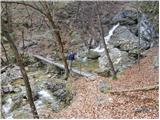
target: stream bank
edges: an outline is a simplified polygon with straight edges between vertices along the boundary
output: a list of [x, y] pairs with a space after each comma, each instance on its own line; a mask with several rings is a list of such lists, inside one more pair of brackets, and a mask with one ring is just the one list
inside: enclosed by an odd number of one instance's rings
[[[72, 99], [72, 90], [70, 81], [66, 81], [61, 79], [62, 74], [63, 76], [63, 71], [59, 70], [60, 69], [53, 67], [55, 66], [47, 65], [45, 66], [38, 62], [36, 62], [25, 67], [26, 70], [28, 75], [30, 84], [32, 89], [32, 93], [35, 105], [37, 109], [37, 110], [45, 108], [50, 109], [54, 112], [57, 112], [69, 105]], [[29, 104], [27, 101], [26, 90], [24, 82], [21, 75], [19, 67], [15, 65], [12, 65], [12, 67], [8, 67], [2, 74], [2, 92], [1, 90], [2, 98], [2, 114], [5, 119], [13, 118], [20, 119], [29, 118], [33, 118]], [[43, 113], [39, 113], [41, 117]]]

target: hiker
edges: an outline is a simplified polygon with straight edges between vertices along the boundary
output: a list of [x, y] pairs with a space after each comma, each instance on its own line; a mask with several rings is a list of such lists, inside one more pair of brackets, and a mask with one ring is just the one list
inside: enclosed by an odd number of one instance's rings
[[73, 60], [75, 60], [75, 53], [71, 51], [69, 54], [68, 52], [67, 59], [69, 62], [69, 70], [71, 70]]

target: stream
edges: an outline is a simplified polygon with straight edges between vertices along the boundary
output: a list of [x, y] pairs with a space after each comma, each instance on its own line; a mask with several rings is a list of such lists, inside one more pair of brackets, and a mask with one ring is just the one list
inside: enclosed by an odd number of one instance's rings
[[[66, 87], [66, 81], [56, 78], [55, 79], [55, 74], [50, 72], [46, 73], [46, 68], [39, 68], [35, 71], [33, 71], [33, 69], [34, 65], [29, 68], [27, 68], [27, 72], [29, 77], [31, 87], [34, 101], [37, 111], [41, 109], [46, 109], [44, 108], [50, 109], [54, 112], [56, 112], [64, 108], [68, 103], [68, 101], [66, 103], [66, 98], [67, 100], [70, 95]], [[33, 118], [30, 107], [28, 103], [26, 94], [26, 90], [23, 79], [19, 78], [21, 75], [14, 76], [14, 80], [13, 79], [9, 77], [5, 77], [9, 73], [13, 71], [14, 67], [11, 68], [8, 68], [7, 73], [3, 72], [3, 76], [5, 76], [1, 79], [3, 80], [2, 87], [2, 112], [3, 118], [8, 119], [12, 119], [16, 118], [19, 119], [28, 118]], [[46, 113], [39, 113], [40, 116], [42, 116]], [[16, 71], [18, 74], [19, 68], [18, 70], [16, 65]], [[17, 77], [18, 77], [16, 80], [15, 78]]]

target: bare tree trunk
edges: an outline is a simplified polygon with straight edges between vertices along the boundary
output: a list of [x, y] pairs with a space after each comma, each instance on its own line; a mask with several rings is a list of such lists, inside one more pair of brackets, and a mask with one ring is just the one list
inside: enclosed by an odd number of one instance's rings
[[53, 31], [53, 37], [54, 35], [59, 45], [62, 57], [63, 63], [64, 61], [65, 71], [65, 79], [68, 79], [69, 75], [69, 71], [67, 62], [66, 58], [64, 54], [64, 50], [61, 38], [59, 31], [57, 31], [57, 27], [54, 22], [51, 14], [51, 11], [48, 6], [46, 2], [45, 1], [43, 5], [39, 0], [39, 2], [41, 5], [43, 9], [40, 9], [38, 6], [34, 5], [36, 6], [23, 2], [13, 2], [11, 3], [21, 4], [29, 7], [39, 12], [43, 15], [48, 19], [50, 24], [51, 24]]
[[[64, 63], [65, 69], [65, 78], [63, 78], [67, 80], [69, 76], [69, 72], [68, 65], [66, 58], [64, 54], [64, 50], [63, 45], [61, 40], [60, 33], [58, 31], [54, 31], [54, 33], [53, 33], [56, 38], [56, 39], [58, 42], [60, 48], [61, 56], [62, 54], [62, 59]], [[52, 24], [53, 24], [53, 23], [52, 22]]]
[[9, 31], [4, 31], [4, 26], [3, 29], [2, 28], [4, 36], [7, 38], [9, 43], [11, 47], [12, 48], [17, 60], [17, 63], [20, 68], [24, 81], [26, 88], [28, 99], [31, 109], [32, 113], [33, 113], [33, 117], [38, 119], [39, 117], [35, 106], [34, 103], [32, 95], [32, 93], [28, 77], [23, 64], [22, 58], [18, 52], [18, 51], [13, 41], [13, 40], [8, 32]]
[[5, 60], [4, 62], [3, 58], [1, 58], [1, 64], [2, 66], [5, 65]]
[[106, 55], [108, 59], [110, 67], [112, 71], [113, 76], [112, 74], [114, 80], [115, 78], [116, 80], [116, 73], [112, 62], [110, 57], [109, 52], [107, 48], [107, 46], [105, 42], [104, 35], [104, 33], [101, 21], [99, 12], [97, 3], [96, 2], [96, 6], [98, 18], [100, 30], [101, 32], [102, 42], [104, 46]]
[[6, 15], [8, 24], [8, 28], [9, 32], [13, 32], [12, 22], [12, 18], [11, 5], [13, 4], [9, 3], [4, 4], [6, 5]]
[[7, 53], [5, 48], [1, 40], [1, 44], [4, 51], [7, 62], [8, 64], [9, 62], [9, 61]]
[[24, 47], [25, 49], [24, 40], [24, 30], [22, 30], [22, 39], [23, 47], [22, 45], [23, 53], [23, 57], [24, 55]]
[[138, 63], [137, 61], [138, 65], [138, 69], [140, 72], [140, 43], [141, 37], [140, 26], [141, 28], [140, 24], [140, 20], [139, 7], [137, 10], [137, 15], [138, 25], [139, 23], [138, 28]]
[[53, 37], [54, 35], [59, 45], [61, 54], [62, 55], [62, 59], [64, 63], [65, 69], [65, 78], [63, 78], [67, 80], [69, 76], [69, 70], [67, 60], [64, 54], [64, 48], [62, 42], [61, 37], [56, 25], [55, 24], [50, 13], [48, 11], [48, 13], [47, 17], [52, 27], [53, 31]]

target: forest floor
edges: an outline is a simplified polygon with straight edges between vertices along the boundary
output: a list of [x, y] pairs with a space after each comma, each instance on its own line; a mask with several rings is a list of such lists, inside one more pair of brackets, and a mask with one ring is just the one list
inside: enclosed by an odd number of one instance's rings
[[139, 65], [135, 64], [131, 67], [126, 69], [123, 73], [118, 75], [118, 79], [117, 80], [113, 80], [110, 78], [106, 78], [100, 77], [98, 76], [96, 80], [90, 80], [87, 78], [82, 77], [72, 81], [74, 96], [70, 106], [67, 107], [61, 111], [56, 113], [53, 112], [48, 109], [42, 109], [38, 111], [40, 113], [44, 113], [43, 118], [79, 118], [83, 119], [84, 118], [88, 118], [97, 119], [95, 118], [104, 119], [110, 119], [108, 118], [116, 119], [133, 118], [158, 119], [159, 117], [159, 94], [158, 90], [143, 91], [133, 92], [127, 92], [119, 94], [114, 94], [107, 93], [105, 94], [100, 92], [99, 87], [99, 85], [100, 81], [104, 81], [104, 80], [111, 86], [111, 90], [115, 90], [119, 91], [125, 89], [129, 89], [140, 88], [159, 84], [159, 73], [158, 69], [153, 68], [153, 60], [154, 56], [158, 55], [158, 48], [152, 48], [147, 51], [147, 56], [140, 60], [140, 71], [138, 70], [138, 66]]

